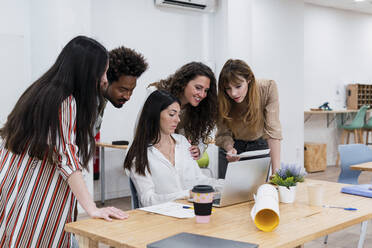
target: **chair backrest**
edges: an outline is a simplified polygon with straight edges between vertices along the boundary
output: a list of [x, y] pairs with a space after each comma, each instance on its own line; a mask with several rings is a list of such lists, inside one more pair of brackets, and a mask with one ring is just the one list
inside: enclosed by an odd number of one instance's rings
[[370, 117], [366, 123], [366, 127], [369, 128], [371, 128], [372, 126], [372, 117]]
[[350, 170], [350, 166], [353, 165], [372, 161], [372, 150], [367, 146], [363, 144], [348, 144], [346, 145], [339, 145], [338, 149], [339, 149], [340, 158], [341, 162], [341, 171], [338, 180], [339, 183], [358, 184], [358, 178], [361, 172], [362, 171], [356, 170]]
[[364, 121], [366, 113], [367, 110], [369, 106], [365, 105], [363, 105], [359, 110], [350, 125], [351, 126], [354, 128], [362, 128], [364, 125]]
[[131, 205], [132, 209], [136, 209], [140, 207], [139, 204], [138, 196], [137, 191], [135, 187], [133, 182], [129, 176], [129, 183], [131, 194]]

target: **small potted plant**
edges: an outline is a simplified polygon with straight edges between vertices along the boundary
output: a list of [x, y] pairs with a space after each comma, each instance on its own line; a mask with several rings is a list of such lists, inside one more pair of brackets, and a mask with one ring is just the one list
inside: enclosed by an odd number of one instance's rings
[[280, 202], [287, 203], [292, 203], [295, 201], [296, 191], [296, 186], [298, 182], [302, 182], [304, 181], [304, 177], [306, 174], [302, 169], [301, 167], [297, 166], [294, 163], [293, 165], [287, 164], [282, 164], [281, 169], [278, 170], [272, 177], [270, 181], [270, 183], [277, 185], [278, 185], [278, 187]]

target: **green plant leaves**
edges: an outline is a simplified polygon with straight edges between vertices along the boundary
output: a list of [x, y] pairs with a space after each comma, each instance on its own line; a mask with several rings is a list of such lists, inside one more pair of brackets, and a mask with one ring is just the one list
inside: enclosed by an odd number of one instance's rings
[[292, 186], [296, 186], [297, 182], [303, 182], [304, 180], [304, 174], [299, 171], [292, 168], [283, 168], [281, 169], [275, 173], [270, 181], [270, 183], [281, 186], [284, 186], [288, 188]]

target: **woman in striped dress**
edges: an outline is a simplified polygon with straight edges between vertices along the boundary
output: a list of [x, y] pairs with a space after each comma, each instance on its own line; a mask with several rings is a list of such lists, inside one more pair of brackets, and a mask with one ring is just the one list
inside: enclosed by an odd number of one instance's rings
[[123, 219], [128, 216], [120, 210], [113, 208], [97, 208], [84, 182], [81, 171], [86, 168], [95, 148], [94, 138], [92, 133], [95, 120], [100, 85], [107, 83], [106, 77], [108, 54], [105, 48], [95, 40], [82, 36], [78, 36], [72, 40], [65, 46], [52, 67], [26, 90], [19, 99], [0, 132], [0, 247], [72, 247], [72, 235], [64, 231], [64, 224], [74, 220], [74, 209], [77, 203], [76, 198], [90, 217], [111, 220], [110, 216], [116, 218]]

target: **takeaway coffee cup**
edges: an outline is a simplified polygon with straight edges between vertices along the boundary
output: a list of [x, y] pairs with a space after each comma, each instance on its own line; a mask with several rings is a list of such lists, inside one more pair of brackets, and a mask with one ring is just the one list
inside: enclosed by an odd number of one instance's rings
[[308, 184], [307, 186], [308, 192], [308, 196], [309, 202], [308, 202], [310, 206], [322, 206], [323, 202], [323, 188], [321, 184]]
[[212, 209], [213, 197], [214, 190], [212, 186], [206, 185], [197, 185], [192, 188], [193, 195], [194, 213], [195, 211], [196, 221], [198, 223], [209, 223]]

